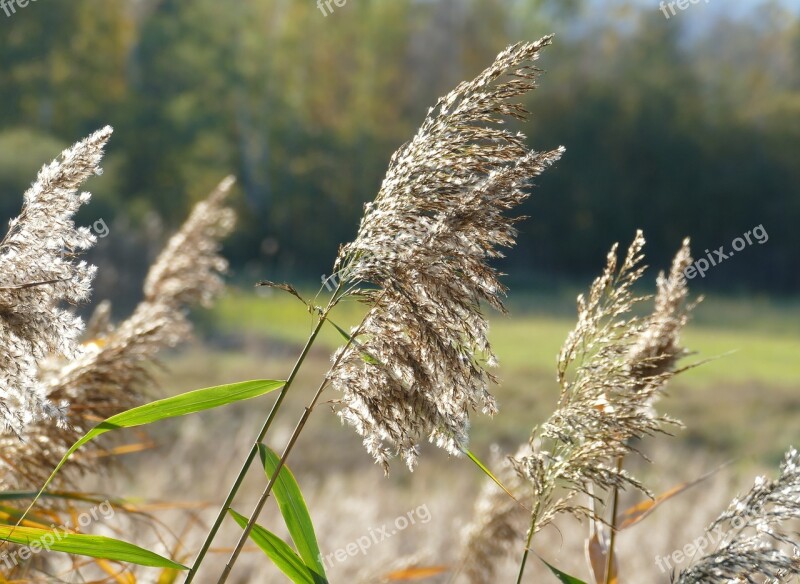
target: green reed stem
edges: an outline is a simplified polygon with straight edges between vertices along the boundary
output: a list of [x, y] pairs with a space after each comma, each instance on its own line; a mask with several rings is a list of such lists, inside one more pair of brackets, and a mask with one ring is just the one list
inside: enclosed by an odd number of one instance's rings
[[269, 429], [310, 350], [324, 324], [328, 313], [338, 300], [335, 292], [328, 305], [319, 316], [316, 324], [279, 395], [261, 429], [225, 501], [218, 514], [212, 527], [207, 536], [195, 561], [187, 575], [184, 584], [190, 584], [193, 580], [213, 541], [246, 475], [258, 452], [258, 446], [265, 438]]
[[540, 509], [540, 502], [538, 499], [532, 514], [531, 524], [528, 535], [525, 548], [521, 562], [516, 584], [521, 584], [530, 550], [533, 535], [534, 535], [537, 517]]
[[[619, 503], [619, 490], [615, 485], [612, 495], [612, 512], [610, 524], [609, 546], [606, 561], [604, 583], [611, 584], [614, 579], [613, 569], [617, 529], [617, 519]], [[617, 472], [621, 473], [623, 465], [623, 456], [619, 456], [617, 460]]]
[[241, 535], [233, 552], [223, 572], [218, 581], [218, 584], [223, 584], [227, 580], [257, 520], [286, 461], [321, 394], [326, 382], [323, 382], [316, 394], [310, 405], [306, 407], [277, 465], [277, 466], [259, 500], [244, 530]]
[[[285, 463], [306, 423], [317, 403], [328, 382], [327, 376], [320, 384], [311, 401], [304, 411], [295, 428], [274, 472], [270, 477], [269, 481], [248, 521], [246, 526], [217, 583], [222, 584], [226, 582], [252, 531], [260, 514]], [[332, 365], [331, 370], [336, 368], [346, 353], [348, 348], [354, 343], [356, 338], [360, 333], [365, 321], [362, 321], [350, 337], [343, 349], [338, 354]], [[375, 304], [379, 303], [384, 295], [385, 291], [378, 297]], [[322, 320], [325, 320], [328, 309], [322, 314]]]

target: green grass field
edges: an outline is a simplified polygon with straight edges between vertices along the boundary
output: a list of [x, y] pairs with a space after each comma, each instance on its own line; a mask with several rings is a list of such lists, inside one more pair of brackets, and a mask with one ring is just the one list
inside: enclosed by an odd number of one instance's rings
[[[685, 422], [687, 429], [678, 431], [679, 443], [691, 449], [698, 447], [711, 451], [715, 456], [750, 458], [766, 463], [776, 460], [789, 444], [798, 440], [795, 418], [800, 410], [800, 305], [763, 299], [736, 300], [710, 297], [699, 306], [685, 334], [685, 345], [695, 352], [683, 362], [687, 364], [708, 361], [678, 377], [669, 388], [669, 396], [661, 403], [664, 410]], [[490, 338], [500, 361], [500, 385], [495, 391], [502, 411], [493, 420], [476, 414], [472, 435], [473, 443], [486, 445], [495, 442], [513, 444], [525, 439], [532, 426], [546, 419], [556, 400], [555, 361], [561, 344], [574, 323], [574, 300], [568, 296], [526, 294], [510, 298], [508, 315], [492, 314]], [[272, 292], [260, 296], [248, 291], [231, 291], [212, 312], [202, 316], [204, 328], [217, 334], [249, 338], [250, 351], [218, 351], [207, 357], [186, 357], [193, 362], [208, 358], [219, 382], [232, 381], [255, 375], [285, 376], [314, 322], [304, 305], [287, 294]], [[342, 337], [330, 326], [321, 335], [314, 358], [309, 361], [307, 377], [321, 376], [328, 366], [328, 354], [342, 343]], [[344, 329], [358, 322], [364, 308], [353, 302], [338, 306], [332, 317]], [[187, 372], [194, 364], [184, 363]]]
[[[685, 345], [697, 354], [687, 359], [685, 363], [709, 359], [713, 360], [688, 372], [682, 378], [684, 383], [694, 388], [725, 383], [752, 383], [800, 387], [800, 305], [772, 303], [763, 300], [737, 301], [711, 297], [699, 305], [685, 335]], [[501, 364], [500, 375], [529, 371], [546, 374], [554, 371], [556, 355], [566, 335], [574, 325], [574, 317], [563, 315], [565, 306], [573, 304], [572, 300], [564, 299], [555, 305], [551, 297], [541, 303], [560, 315], [552, 316], [537, 311], [538, 297], [529, 294], [525, 299], [512, 298], [509, 315], [491, 314], [491, 340]], [[215, 328], [226, 333], [241, 333], [265, 336], [289, 343], [303, 343], [313, 325], [313, 318], [299, 301], [287, 295], [273, 292], [263, 296], [238, 291], [231, 293], [221, 301], [211, 316]], [[364, 309], [356, 303], [348, 302], [338, 307], [332, 317], [337, 323], [346, 328], [357, 322]], [[339, 345], [343, 338], [330, 326], [321, 336], [320, 342], [330, 350]]]

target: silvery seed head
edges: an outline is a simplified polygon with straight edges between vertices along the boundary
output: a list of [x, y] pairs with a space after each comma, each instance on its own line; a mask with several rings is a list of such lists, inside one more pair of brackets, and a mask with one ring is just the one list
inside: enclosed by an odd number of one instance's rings
[[[146, 280], [144, 298], [130, 317], [115, 327], [109, 323], [108, 307], [102, 305], [91, 321], [92, 336], [87, 337], [71, 359], [52, 358], [40, 363], [37, 382], [39, 391], [50, 401], [67, 404], [67, 427], [57, 427], [46, 421], [35, 422], [25, 429], [24, 441], [8, 438], [0, 440], [0, 446], [8, 455], [3, 459], [14, 463], [0, 462], [0, 486], [7, 488], [36, 488], [44, 481], [69, 447], [100, 420], [140, 404], [147, 388], [153, 385], [149, 367], [163, 349], [175, 346], [189, 336], [192, 328], [185, 312], [197, 304], [207, 305], [223, 291], [222, 274], [228, 265], [219, 253], [221, 240], [231, 232], [235, 219], [234, 212], [225, 204], [234, 180], [227, 177], [206, 200], [198, 203], [183, 226], [170, 240], [151, 268]], [[98, 469], [97, 460], [85, 457], [73, 462], [56, 477], [57, 484], [69, 484], [78, 472]], [[94, 444], [87, 446], [89, 454], [98, 447]]]
[[[728, 509], [717, 518], [708, 528], [708, 538], [716, 543], [716, 549], [701, 558], [691, 567], [681, 572], [676, 580], [677, 584], [724, 583], [779, 583], [795, 581], [789, 578], [800, 576], [800, 536], [797, 532], [797, 523], [800, 519], [800, 453], [794, 448], [790, 448], [781, 464], [779, 477], [773, 481], [758, 476], [752, 489], [745, 495], [734, 499]], [[720, 540], [715, 534], [720, 531], [724, 533]]]
[[592, 516], [594, 512], [579, 501], [581, 494], [593, 499], [596, 493], [629, 487], [645, 491], [645, 487], [615, 463], [634, 450], [630, 441], [663, 431], [662, 426], [673, 421], [656, 413], [651, 406], [675, 372], [677, 359], [685, 352], [679, 343], [679, 332], [688, 320], [687, 291], [681, 268], [691, 260], [687, 241], [675, 257], [669, 277], [659, 276], [655, 311], [647, 317], [637, 317], [633, 308], [645, 298], [634, 295], [633, 288], [643, 273], [643, 235], [639, 231], [618, 268], [616, 245], [609, 253], [605, 270], [593, 283], [588, 295], [578, 298], [578, 323], [565, 342], [558, 359], [558, 375], [561, 391], [558, 407], [546, 422], [534, 430], [531, 440], [531, 454], [516, 460], [517, 471], [533, 485], [536, 512], [533, 523], [537, 531], [550, 523], [559, 513]]
[[537, 71], [531, 64], [552, 38], [547, 37], [537, 42], [513, 45], [498, 55], [494, 63], [474, 80], [460, 85], [434, 106], [414, 138], [394, 154], [377, 198], [367, 206], [356, 240], [341, 249], [335, 270], [344, 276], [347, 293], [357, 295], [371, 306], [365, 320], [354, 332], [355, 340], [335, 356], [330, 381], [342, 394], [339, 415], [363, 437], [365, 447], [387, 471], [389, 459], [398, 453], [411, 469], [416, 461], [420, 442], [426, 438], [453, 454], [459, 454], [467, 442], [470, 411], [477, 409], [490, 414], [497, 409], [488, 387], [493, 378], [488, 370], [496, 361], [488, 341], [488, 324], [480, 306], [484, 302], [502, 311], [504, 288], [489, 261], [502, 255], [498, 248], [514, 245], [516, 218], [507, 214], [527, 198], [526, 188], [532, 179], [560, 157], [562, 149], [542, 153], [528, 150], [524, 136], [502, 126], [507, 118], [525, 118], [526, 112], [515, 100], [534, 89]]
[[89, 201], [90, 195], [77, 190], [91, 176], [99, 173], [103, 150], [113, 130], [106, 127], [64, 151], [60, 158], [43, 167], [32, 186], [24, 195], [24, 205], [21, 214], [10, 222], [9, 230], [0, 244], [0, 423], [6, 431], [22, 436], [27, 426], [42, 418], [53, 418], [64, 424], [64, 414], [59, 405], [49, 401], [36, 380], [37, 363], [52, 354], [71, 359], [76, 353], [78, 337], [82, 329], [82, 320], [63, 308], [64, 303], [79, 303], [88, 299], [95, 268], [77, 259], [80, 253], [92, 246], [95, 240], [88, 228], [76, 226], [72, 218], [81, 205]]

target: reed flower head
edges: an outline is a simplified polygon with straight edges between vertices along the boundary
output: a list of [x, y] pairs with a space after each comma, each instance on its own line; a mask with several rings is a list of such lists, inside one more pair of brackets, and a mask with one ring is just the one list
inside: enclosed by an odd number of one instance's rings
[[646, 319], [631, 315], [633, 307], [645, 298], [634, 296], [633, 287], [643, 273], [643, 234], [638, 232], [621, 266], [617, 269], [617, 247], [613, 247], [608, 256], [605, 271], [594, 282], [587, 297], [578, 297], [578, 325], [569, 335], [559, 355], [558, 372], [561, 393], [557, 409], [542, 426], [534, 430], [531, 440], [531, 454], [515, 461], [518, 472], [533, 485], [535, 503], [533, 524], [535, 532], [547, 525], [561, 512], [593, 517], [593, 511], [576, 499], [581, 493], [595, 501], [592, 488], [602, 491], [631, 486], [646, 492], [645, 487], [614, 462], [632, 451], [631, 440], [663, 431], [662, 425], [674, 421], [653, 411], [652, 404], [676, 370], [676, 359], [685, 352], [679, 345], [678, 333], [687, 321], [686, 286], [681, 267], [691, 261], [687, 241], [678, 253], [669, 276], [660, 275], [655, 312]]
[[[234, 212], [224, 204], [234, 180], [227, 177], [206, 200], [198, 204], [182, 227], [170, 240], [151, 268], [146, 280], [144, 299], [129, 318], [114, 328], [103, 314], [104, 309], [92, 320], [96, 337], [87, 339], [73, 360], [49, 360], [44, 362], [39, 372], [39, 387], [48, 400], [69, 403], [67, 428], [54, 428], [52, 424], [36, 423], [27, 429], [24, 442], [3, 440], [1, 445], [8, 454], [0, 468], [0, 486], [35, 487], [47, 478], [66, 450], [96, 422], [142, 403], [142, 391], [152, 383], [148, 366], [162, 349], [175, 346], [190, 335], [191, 325], [186, 315], [187, 309], [196, 304], [207, 304], [219, 295], [223, 288], [222, 275], [228, 264], [219, 254], [220, 240], [231, 232], [235, 219]], [[75, 461], [56, 476], [58, 481], [69, 482], [75, 471], [87, 471], [90, 465]]]
[[765, 581], [777, 583], [790, 581], [789, 576], [800, 576], [800, 537], [796, 531], [792, 532], [792, 524], [800, 521], [800, 453], [792, 447], [786, 454], [777, 480], [770, 480], [758, 476], [753, 487], [745, 496], [734, 499], [728, 509], [709, 526], [708, 531], [716, 533], [728, 527], [716, 550], [706, 555], [688, 569], [681, 572], [677, 580], [678, 584], [721, 583], [752, 583]]
[[228, 263], [219, 253], [220, 242], [232, 232], [236, 219], [234, 211], [224, 204], [235, 181], [234, 177], [230, 176], [223, 180], [207, 199], [197, 204], [179, 232], [174, 235], [151, 268], [144, 285], [145, 301], [154, 304], [158, 303], [181, 309], [193, 305], [209, 306], [224, 290], [222, 275], [227, 271]]
[[52, 417], [63, 424], [64, 412], [50, 401], [36, 381], [37, 362], [52, 354], [71, 359], [75, 354], [82, 325], [81, 319], [62, 307], [62, 303], [80, 303], [89, 297], [95, 268], [77, 259], [78, 255], [93, 245], [95, 239], [88, 228], [77, 228], [72, 218], [81, 205], [89, 201], [89, 193], [77, 193], [81, 184], [94, 174], [99, 174], [103, 149], [113, 131], [109, 126], [64, 151], [60, 158], [41, 169], [36, 180], [24, 196], [24, 205], [21, 214], [10, 222], [9, 230], [0, 244], [0, 422], [5, 430], [22, 436], [26, 427], [42, 417]]
[[[502, 255], [497, 247], [514, 245], [516, 218], [506, 215], [527, 197], [525, 190], [531, 180], [559, 158], [563, 149], [542, 153], [527, 150], [524, 136], [501, 127], [506, 118], [525, 118], [525, 109], [512, 101], [534, 89], [537, 70], [531, 64], [552, 38], [547, 37], [537, 42], [513, 45], [498, 55], [494, 63], [474, 80], [460, 85], [434, 106], [414, 138], [394, 154], [377, 198], [367, 205], [356, 240], [342, 248], [334, 268], [345, 277], [349, 293], [357, 295], [372, 306], [363, 322], [354, 332], [354, 341], [335, 355], [330, 381], [342, 394], [340, 414], [363, 437], [365, 447], [388, 472], [388, 459], [398, 453], [412, 469], [417, 459], [419, 442], [426, 437], [453, 454], [459, 454], [467, 440], [470, 409], [493, 413], [497, 408], [487, 386], [493, 377], [486, 369], [496, 361], [487, 339], [488, 324], [480, 309], [482, 301], [502, 311], [504, 288], [488, 260]], [[372, 287], [358, 289], [361, 283]]]
[[[516, 549], [524, 539], [528, 519], [519, 502], [511, 497], [491, 480], [487, 480], [477, 498], [471, 522], [461, 532], [461, 564], [460, 571], [470, 584], [490, 584], [497, 581], [496, 572], [498, 561], [506, 555], [510, 549]], [[526, 491], [527, 483], [516, 471], [510, 460], [506, 458], [495, 475], [507, 490], [516, 496], [520, 496]], [[522, 445], [514, 455], [513, 459], [520, 459], [530, 454], [530, 447], [527, 443]]]
[[686, 353], [680, 344], [679, 336], [695, 303], [689, 303], [683, 269], [692, 262], [687, 239], [676, 256], [668, 275], [660, 273], [654, 311], [647, 317], [630, 316], [634, 306], [646, 298], [633, 295], [633, 288], [644, 271], [642, 250], [645, 242], [642, 233], [638, 231], [621, 266], [617, 266], [617, 245], [612, 248], [602, 275], [594, 281], [587, 297], [578, 297], [578, 323], [567, 339], [559, 355], [557, 378], [562, 388], [558, 408], [544, 425], [534, 429], [530, 442], [522, 445], [498, 474], [505, 487], [518, 498], [532, 493], [532, 519], [523, 525], [519, 504], [489, 481], [476, 504], [473, 520], [464, 531], [462, 542], [462, 570], [471, 584], [488, 584], [495, 581], [495, 568], [498, 561], [523, 541], [526, 527], [530, 526], [534, 533], [551, 523], [559, 513], [566, 512], [579, 516], [595, 516], [595, 511], [577, 500], [578, 495], [586, 495], [591, 504], [602, 503], [594, 494], [598, 490], [632, 486], [644, 490], [644, 486], [613, 463], [621, 456], [631, 451], [630, 439], [661, 431], [662, 423], [672, 421], [656, 415], [651, 404], [677, 371], [677, 360]]
[[680, 345], [680, 333], [687, 323], [691, 312], [701, 299], [690, 301], [688, 288], [684, 272], [692, 263], [689, 240], [685, 238], [681, 248], [674, 258], [669, 274], [660, 273], [657, 280], [657, 293], [655, 297], [655, 309], [646, 321], [642, 332], [630, 349], [627, 357], [630, 369], [630, 376], [644, 383], [662, 383], [664, 374], [668, 376], [675, 370], [678, 360], [687, 354], [686, 349]]

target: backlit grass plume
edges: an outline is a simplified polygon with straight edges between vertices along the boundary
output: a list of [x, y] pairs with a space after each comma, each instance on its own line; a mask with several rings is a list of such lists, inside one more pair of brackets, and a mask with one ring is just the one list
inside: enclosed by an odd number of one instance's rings
[[[235, 219], [233, 211], [224, 204], [234, 180], [228, 177], [207, 199], [197, 205], [183, 226], [170, 240], [151, 268], [144, 287], [144, 298], [129, 318], [116, 327], [98, 324], [92, 327], [98, 337], [87, 339], [77, 357], [71, 361], [53, 360], [46, 362], [40, 372], [40, 384], [49, 400], [68, 403], [69, 428], [54, 428], [51, 424], [35, 423], [26, 434], [24, 442], [6, 440], [3, 445], [5, 456], [3, 483], [28, 487], [37, 486], [45, 480], [68, 448], [98, 421], [139, 404], [143, 397], [142, 392], [151, 382], [147, 367], [161, 350], [175, 346], [190, 334], [191, 326], [186, 314], [187, 309], [198, 304], [207, 305], [224, 290], [221, 275], [227, 268], [227, 263], [219, 254], [220, 240], [231, 232]], [[57, 481], [65, 481], [77, 470], [88, 470], [88, 466], [77, 460], [56, 477]]]
[[[676, 255], [668, 274], [658, 275], [654, 311], [644, 318], [633, 315], [634, 307], [646, 297], [636, 297], [633, 288], [644, 272], [642, 251], [645, 241], [640, 231], [629, 248], [622, 265], [618, 267], [617, 245], [608, 254], [605, 270], [593, 283], [587, 297], [578, 297], [578, 324], [568, 336], [559, 356], [557, 378], [561, 387], [558, 407], [547, 422], [534, 430], [530, 443], [522, 446], [510, 461], [518, 476], [509, 476], [508, 466], [501, 474], [504, 484], [522, 501], [531, 504], [529, 537], [551, 523], [558, 514], [565, 512], [590, 517], [594, 512], [585, 502], [592, 501], [593, 493], [629, 486], [646, 489], [615, 462], [632, 450], [630, 440], [661, 431], [663, 423], [672, 421], [655, 413], [651, 405], [677, 370], [677, 360], [687, 352], [680, 344], [680, 334], [694, 305], [688, 301], [688, 289], [682, 272], [692, 261], [687, 239]], [[470, 584], [486, 584], [494, 582], [495, 565], [506, 553], [524, 543], [524, 524], [520, 504], [488, 482], [487, 488], [476, 503], [474, 519], [464, 532], [461, 568]]]
[[627, 359], [631, 378], [638, 380], [642, 389], [647, 385], [663, 385], [675, 371], [678, 360], [687, 354], [686, 349], [680, 345], [680, 333], [687, 323], [690, 313], [702, 297], [695, 301], [690, 301], [688, 288], [684, 274], [685, 270], [692, 265], [692, 259], [687, 238], [674, 258], [669, 274], [660, 273], [657, 280], [657, 291], [654, 311], [648, 318], [642, 331], [628, 352]]
[[635, 296], [632, 288], [642, 275], [644, 239], [640, 231], [629, 248], [622, 264], [618, 269], [616, 245], [609, 254], [604, 272], [592, 285], [588, 296], [578, 298], [578, 324], [568, 337], [559, 355], [557, 376], [561, 389], [558, 407], [547, 422], [535, 430], [531, 438], [532, 454], [517, 461], [518, 471], [532, 483], [534, 494], [534, 532], [548, 525], [560, 512], [569, 512], [579, 516], [592, 514], [575, 496], [582, 494], [591, 496], [586, 486], [591, 485], [600, 490], [631, 487], [646, 491], [643, 485], [614, 463], [633, 450], [629, 441], [662, 431], [662, 425], [673, 421], [654, 412], [651, 406], [673, 374], [675, 359], [684, 351], [678, 347], [678, 332], [686, 321], [685, 307], [686, 291], [682, 270], [690, 259], [687, 241], [676, 257], [669, 278], [661, 277], [655, 312], [648, 319], [632, 315], [632, 308], [644, 298]]
[[562, 149], [542, 153], [528, 150], [523, 135], [502, 127], [507, 118], [525, 119], [526, 111], [514, 100], [533, 90], [538, 70], [531, 66], [551, 38], [512, 46], [499, 54], [494, 63], [474, 80], [460, 85], [433, 107], [415, 137], [395, 153], [376, 200], [367, 205], [356, 240], [342, 248], [335, 266], [351, 292], [372, 306], [351, 343], [334, 357], [335, 365], [329, 375], [334, 387], [342, 393], [339, 415], [363, 436], [366, 449], [388, 471], [388, 460], [398, 453], [413, 470], [421, 440], [428, 438], [452, 454], [458, 454], [467, 442], [470, 409], [494, 413], [497, 406], [487, 387], [493, 376], [486, 369], [496, 362], [487, 338], [488, 324], [481, 310], [481, 301], [503, 311], [504, 288], [488, 261], [502, 255], [497, 248], [514, 245], [517, 219], [506, 214], [526, 199], [529, 182], [560, 157]]
[[37, 362], [52, 354], [68, 359], [74, 357], [82, 325], [81, 319], [62, 307], [63, 303], [80, 303], [89, 297], [95, 268], [77, 259], [79, 254], [92, 246], [96, 240], [87, 227], [76, 227], [72, 218], [81, 205], [89, 201], [91, 195], [77, 191], [90, 176], [99, 173], [103, 150], [112, 132], [109, 126], [64, 151], [61, 157], [41, 169], [36, 180], [24, 196], [24, 204], [21, 214], [10, 222], [9, 230], [0, 244], [0, 422], [5, 430], [21, 436], [29, 425], [45, 416], [63, 424], [65, 414], [46, 395], [36, 381]]
[[693, 566], [681, 572], [675, 581], [679, 584], [722, 583], [732, 582], [751, 583], [762, 582], [766, 578], [770, 582], [778, 583], [794, 581], [789, 576], [800, 576], [800, 536], [797, 532], [797, 523], [800, 519], [800, 453], [793, 447], [786, 454], [777, 480], [770, 480], [758, 476], [752, 489], [742, 497], [737, 497], [726, 510], [708, 528], [709, 540], [714, 534], [724, 532], [722, 539], [714, 538], [718, 542], [715, 550], [699, 559]]

